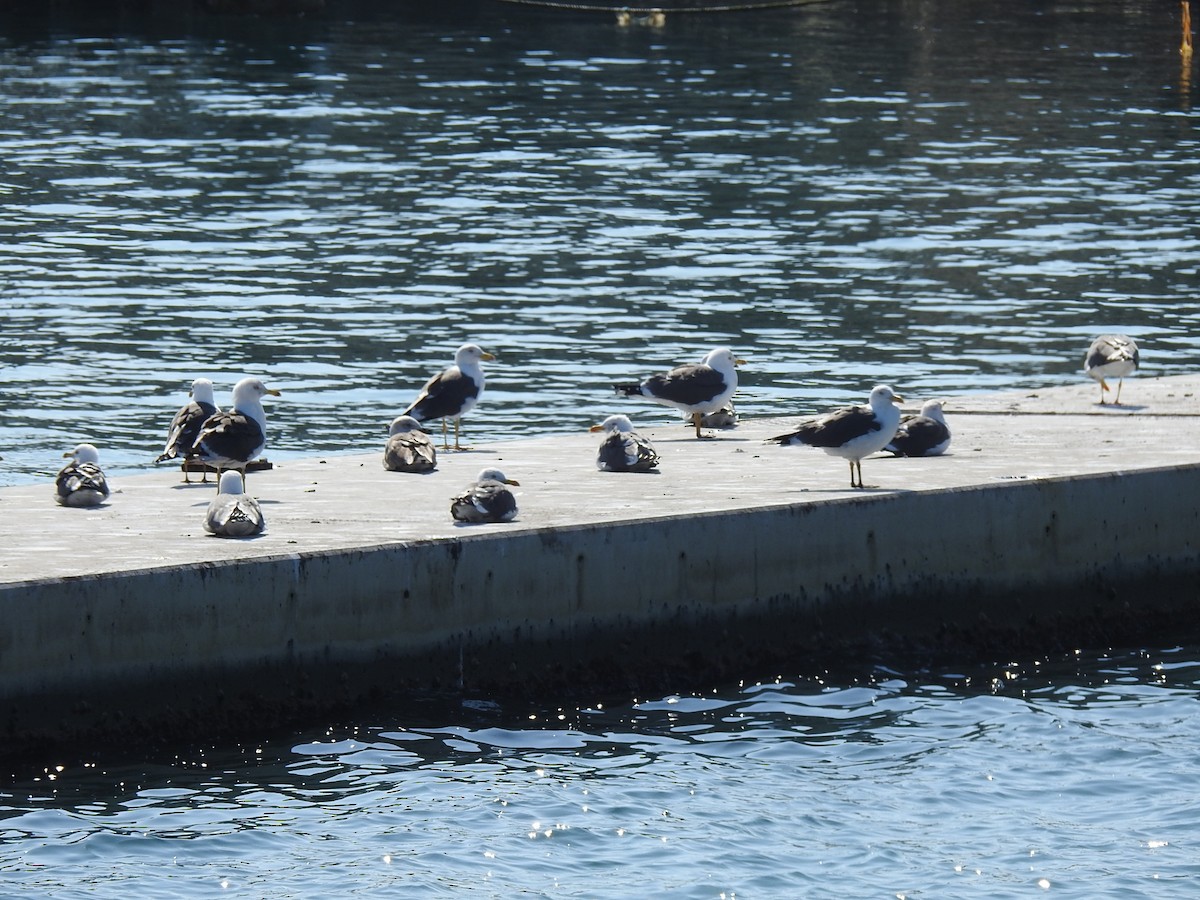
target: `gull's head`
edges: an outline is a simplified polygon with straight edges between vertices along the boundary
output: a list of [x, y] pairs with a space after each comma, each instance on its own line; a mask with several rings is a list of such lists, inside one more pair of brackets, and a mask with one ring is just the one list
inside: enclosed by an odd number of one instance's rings
[[267, 387], [263, 381], [257, 378], [250, 377], [240, 380], [234, 387], [232, 393], [233, 405], [259, 400], [265, 395], [280, 396], [280, 391]]
[[944, 413], [942, 400], [928, 400], [923, 403], [920, 411], [920, 415], [940, 422], [944, 422]]
[[88, 463], [99, 464], [99, 453], [97, 448], [93, 445], [89, 443], [80, 443], [74, 447], [72, 451], [67, 452], [63, 454], [63, 458], [70, 458], [77, 464]]
[[473, 363], [477, 364], [482, 361], [491, 361], [495, 359], [494, 355], [484, 350], [477, 345], [473, 344], [464, 344], [458, 348], [455, 354], [455, 363], [461, 367], [464, 363], [468, 364]]
[[515, 486], [519, 486], [519, 482], [506, 477], [502, 471], [496, 468], [486, 468], [481, 470], [476, 482], [493, 481]]
[[426, 432], [426, 430], [417, 419], [411, 416], [405, 415], [394, 418], [389, 427], [389, 436], [407, 433], [415, 431]]
[[589, 432], [624, 433], [628, 433], [634, 430], [631, 420], [625, 415], [617, 414], [608, 417], [600, 423], [590, 427]]
[[733, 368], [737, 366], [745, 364], [745, 360], [737, 357], [729, 347], [719, 347], [709, 352], [703, 360], [703, 364], [716, 368]]
[[870, 396], [870, 405], [874, 408], [891, 404], [898, 404], [903, 402], [903, 397], [895, 392], [889, 385], [877, 385], [872, 390]]
[[215, 405], [214, 398], [214, 387], [212, 381], [206, 378], [197, 378], [192, 383], [189, 394], [196, 403], [207, 403], [211, 405]]
[[244, 481], [241, 473], [234, 470], [227, 470], [221, 474], [218, 489], [218, 494], [226, 494], [239, 495], [244, 493]]

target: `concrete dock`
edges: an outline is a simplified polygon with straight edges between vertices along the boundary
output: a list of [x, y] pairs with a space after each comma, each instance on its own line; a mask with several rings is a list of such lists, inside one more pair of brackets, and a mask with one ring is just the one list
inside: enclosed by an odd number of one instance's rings
[[[467, 693], [652, 690], [677, 678], [709, 685], [741, 665], [793, 665], [808, 654], [892, 636], [933, 642], [951, 634], [984, 644], [1006, 631], [1055, 646], [1136, 636], [1136, 624], [1152, 619], [1172, 630], [1195, 626], [1200, 558], [1200, 376], [1128, 378], [1121, 407], [1100, 407], [1093, 382], [1035, 392], [948, 398], [946, 412], [955, 436], [948, 456], [928, 459], [871, 457], [862, 464], [867, 490], [850, 490], [847, 462], [812, 449], [768, 446], [763, 439], [793, 427], [799, 417], [746, 421], [703, 442], [660, 406], [620, 401], [662, 455], [659, 474], [602, 474], [593, 465], [599, 437], [588, 432], [488, 443], [484, 409], [466, 424], [473, 451], [439, 453], [439, 470], [426, 476], [386, 472], [379, 453], [276, 461], [273, 470], [249, 474], [247, 490], [262, 502], [269, 530], [256, 540], [217, 539], [204, 534], [201, 520], [215, 486], [183, 483], [178, 468], [113, 478], [111, 501], [94, 511], [56, 507], [51, 483], [0, 489], [0, 694], [9, 748], [42, 749], [48, 742], [189, 724], [279, 717], [388, 692], [444, 688]], [[450, 520], [449, 499], [490, 464], [518, 480], [519, 517], [507, 525], [462, 526]]]

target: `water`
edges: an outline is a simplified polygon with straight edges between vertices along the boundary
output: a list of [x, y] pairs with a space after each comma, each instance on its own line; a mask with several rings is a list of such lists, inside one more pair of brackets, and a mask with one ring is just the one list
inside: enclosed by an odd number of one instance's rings
[[[386, 424], [467, 338], [496, 353], [485, 401], [469, 426], [474, 441], [583, 428], [619, 407], [608, 385], [692, 359], [725, 342], [748, 360], [738, 404], [744, 415], [803, 413], [859, 398], [881, 380], [914, 397], [1075, 382], [1089, 337], [1116, 328], [1142, 339], [1147, 374], [1189, 371], [1200, 361], [1195, 294], [1200, 264], [1200, 152], [1190, 73], [1180, 69], [1178, 11], [1155, 0], [1024, 4], [922, 0], [899, 4], [860, 1], [761, 13], [671, 16], [666, 28], [618, 27], [610, 17], [483, 2], [418, 14], [333, 3], [327, 15], [261, 20], [162, 10], [112, 26], [98, 13], [8, 12], [1, 44], [0, 288], [6, 313], [0, 326], [0, 483], [43, 479], [81, 437], [97, 442], [110, 469], [139, 470], [152, 460], [193, 376], [213, 377], [223, 401], [236, 378], [258, 373], [285, 393], [270, 409], [271, 457], [377, 449]], [[622, 401], [635, 417], [662, 422], [660, 409]]]
[[[1177, 9], [1158, 0], [1038, 3], [850, 0], [770, 13], [670, 17], [666, 29], [618, 28], [609, 18], [486, 3], [415, 12], [340, 5], [301, 20], [214, 18], [180, 7], [110, 22], [97, 9], [0, 10], [0, 293], [0, 484], [45, 478], [80, 437], [96, 440], [110, 469], [136, 472], [152, 459], [190, 378], [260, 374], [285, 394], [269, 407], [272, 458], [377, 449], [386, 423], [465, 338], [497, 352], [484, 402], [466, 426], [474, 441], [581, 428], [617, 409], [607, 385], [730, 344], [748, 360], [738, 405], [744, 415], [803, 412], [859, 397], [881, 380], [913, 397], [1073, 382], [1092, 334], [1126, 329], [1143, 342], [1146, 374], [1189, 371], [1197, 366], [1200, 169], [1192, 76], [1179, 65]], [[721, 897], [1191, 896], [1194, 890], [1198, 648], [1184, 647], [940, 672], [762, 673], [698, 694], [522, 710], [431, 699], [291, 736], [251, 735], [238, 747], [210, 742], [77, 764], [48, 757], [38, 778], [17, 770], [0, 787], [1, 892], [61, 896], [354, 896]]]
[[369, 722], [234, 748], [194, 751], [154, 765], [72, 768], [8, 784], [0, 801], [0, 868], [6, 892], [73, 897], [174, 897], [469, 896], [734, 898], [767, 897], [1191, 897], [1200, 871], [1193, 789], [1200, 771], [1194, 748], [1199, 737], [1200, 655], [1191, 647], [939, 672], [903, 673], [878, 668], [858, 678], [779, 678], [692, 695], [569, 710], [512, 710], [482, 704], [382, 712]]

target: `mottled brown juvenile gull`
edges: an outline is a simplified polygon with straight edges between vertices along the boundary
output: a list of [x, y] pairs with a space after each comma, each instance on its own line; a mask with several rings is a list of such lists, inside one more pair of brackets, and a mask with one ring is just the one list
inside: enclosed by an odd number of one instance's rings
[[453, 419], [455, 430], [455, 449], [460, 451], [460, 418], [476, 406], [484, 387], [484, 377], [480, 362], [494, 360], [494, 356], [474, 344], [464, 344], [456, 350], [454, 363], [428, 380], [415, 400], [402, 414], [416, 419], [420, 422], [442, 419], [444, 449], [449, 449], [447, 430], [447, 419]]
[[383, 454], [383, 465], [386, 470], [399, 472], [428, 472], [436, 468], [436, 447], [419, 422], [413, 416], [398, 416], [392, 422], [389, 429], [389, 437]]
[[[184, 482], [191, 482], [188, 473], [187, 462], [196, 456], [194, 446], [203, 424], [211, 416], [220, 411], [215, 402], [212, 382], [205, 378], [197, 378], [192, 383], [189, 393], [190, 401], [179, 409], [172, 420], [162, 454], [156, 458], [155, 463], [176, 459], [182, 457], [184, 477]], [[207, 471], [202, 472], [202, 480], [207, 480]]]
[[862, 488], [861, 460], [872, 453], [883, 450], [896, 434], [901, 414], [896, 404], [903, 399], [888, 385], [878, 385], [870, 393], [869, 404], [844, 407], [802, 424], [796, 431], [770, 438], [770, 442], [782, 445], [807, 445], [821, 448], [828, 454], [842, 457], [849, 461], [852, 488]]
[[636, 432], [630, 419], [624, 415], [611, 415], [599, 424], [591, 426], [590, 432], [606, 432], [599, 448], [596, 462], [598, 470], [612, 472], [647, 472], [657, 468], [659, 457], [650, 441]]
[[484, 468], [479, 474], [477, 479], [461, 494], [451, 500], [451, 514], [455, 520], [468, 523], [507, 522], [512, 520], [518, 512], [516, 500], [508, 485], [519, 486], [519, 482], [508, 478], [497, 468]]
[[99, 465], [99, 454], [97, 448], [89, 443], [80, 443], [71, 451], [63, 454], [64, 458], [72, 459], [57, 474], [55, 485], [55, 499], [58, 504], [69, 507], [93, 507], [99, 505], [108, 499], [110, 492], [105, 476]]
[[244, 482], [242, 474], [235, 470], [227, 470], [220, 475], [217, 496], [208, 504], [204, 522], [205, 531], [220, 537], [246, 537], [262, 533], [265, 528], [265, 520], [259, 504], [254, 498], [244, 493]]
[[615, 391], [626, 396], [644, 396], [661, 404], [677, 408], [691, 416], [697, 438], [712, 437], [701, 433], [701, 417], [720, 409], [729, 402], [736, 391], [738, 382], [736, 366], [744, 364], [744, 360], [738, 359], [728, 347], [713, 349], [700, 363], [679, 366], [665, 373], [657, 374], [637, 383], [623, 383], [614, 385]]
[[1132, 338], [1123, 334], [1106, 334], [1097, 338], [1090, 346], [1085, 356], [1084, 365], [1085, 374], [1099, 382], [1101, 388], [1100, 405], [1106, 405], [1105, 394], [1109, 389], [1106, 378], [1118, 378], [1118, 386], [1113, 405], [1120, 405], [1120, 394], [1124, 376], [1131, 374], [1137, 370], [1140, 362], [1138, 346]]

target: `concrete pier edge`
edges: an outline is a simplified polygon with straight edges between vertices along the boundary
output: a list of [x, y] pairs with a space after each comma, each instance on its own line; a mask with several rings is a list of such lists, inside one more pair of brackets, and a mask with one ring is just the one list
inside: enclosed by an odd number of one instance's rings
[[[417, 539], [119, 570], [0, 583], [0, 684], [6, 757], [41, 755], [55, 748], [113, 742], [205, 739], [269, 722], [281, 726], [430, 691], [531, 702], [706, 689], [738, 675], [801, 672], [850, 660], [908, 661], [1066, 652], [1076, 647], [1195, 638], [1198, 623], [1200, 454], [1195, 462], [911, 489], [832, 493], [770, 503], [735, 500], [726, 508], [616, 515], [592, 522], [582, 507], [574, 524], [499, 527]], [[699, 451], [680, 441], [680, 453], [729, 453], [717, 441]], [[867, 479], [884, 466], [908, 463], [867, 460]], [[1174, 431], [1191, 417], [1153, 424]]]

